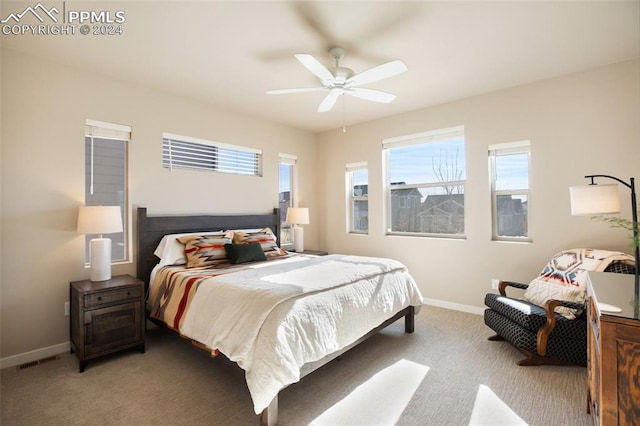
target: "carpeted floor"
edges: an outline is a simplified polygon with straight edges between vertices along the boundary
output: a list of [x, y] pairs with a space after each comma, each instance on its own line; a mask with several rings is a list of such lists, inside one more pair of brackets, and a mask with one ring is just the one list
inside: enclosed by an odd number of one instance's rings
[[[404, 334], [401, 320], [350, 351], [340, 360], [331, 363], [281, 392], [279, 399], [279, 419], [281, 425], [466, 425], [470, 424], [589, 425], [591, 420], [586, 412], [586, 369], [578, 367], [520, 367], [515, 364], [523, 356], [505, 342], [491, 342], [486, 339], [492, 334], [480, 316], [425, 305], [417, 316], [415, 334]], [[20, 370], [9, 368], [1, 371], [1, 421], [2, 425], [230, 425], [258, 425], [258, 419], [253, 412], [251, 400], [245, 384], [243, 371], [223, 357], [214, 358], [168, 331], [151, 326], [147, 334], [147, 353], [129, 351], [91, 362], [84, 373], [79, 373], [75, 355], [63, 354], [56, 360]]]

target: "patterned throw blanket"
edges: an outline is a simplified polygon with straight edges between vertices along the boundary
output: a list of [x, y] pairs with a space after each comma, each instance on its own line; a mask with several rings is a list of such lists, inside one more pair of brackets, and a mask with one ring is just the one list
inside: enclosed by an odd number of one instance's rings
[[[571, 249], [560, 252], [553, 257], [534, 280], [530, 283], [524, 295], [524, 299], [539, 306], [544, 306], [547, 300], [553, 299], [574, 302], [580, 304], [585, 304], [587, 275], [589, 271], [604, 271], [612, 262], [623, 262], [631, 264], [635, 264], [635, 259], [630, 255], [622, 252], [590, 249]], [[557, 312], [570, 319], [574, 319], [581, 311], [565, 307], [558, 307]]]

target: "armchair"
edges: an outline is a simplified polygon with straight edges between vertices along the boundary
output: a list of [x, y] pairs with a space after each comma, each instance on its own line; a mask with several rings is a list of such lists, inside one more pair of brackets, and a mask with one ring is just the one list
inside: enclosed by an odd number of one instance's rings
[[[490, 293], [485, 296], [485, 305], [489, 308], [484, 311], [484, 323], [497, 333], [488, 340], [506, 340], [526, 356], [517, 364], [523, 366], [532, 366], [546, 364], [564, 364], [586, 366], [587, 360], [587, 336], [585, 299], [586, 295], [586, 276], [588, 271], [601, 271], [634, 274], [634, 257], [623, 253], [588, 249], [572, 249], [556, 254], [535, 279], [529, 285], [510, 281], [499, 281], [498, 294]], [[505, 290], [509, 287], [524, 289], [525, 293], [522, 299], [507, 296]]]

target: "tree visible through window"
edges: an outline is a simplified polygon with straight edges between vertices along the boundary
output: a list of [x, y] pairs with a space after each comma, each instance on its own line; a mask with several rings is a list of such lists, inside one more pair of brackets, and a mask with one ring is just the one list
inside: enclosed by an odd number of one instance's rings
[[464, 193], [466, 176], [465, 161], [464, 129], [459, 127], [384, 140], [383, 147], [387, 169], [386, 185], [387, 203], [387, 223], [388, 233], [422, 234], [426, 235], [460, 237], [464, 235]]

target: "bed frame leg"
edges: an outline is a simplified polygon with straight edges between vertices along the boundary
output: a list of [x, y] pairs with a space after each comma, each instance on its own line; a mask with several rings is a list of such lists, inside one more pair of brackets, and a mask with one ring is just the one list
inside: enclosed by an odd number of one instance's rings
[[406, 315], [405, 316], [405, 332], [408, 333], [413, 333], [415, 329], [414, 317], [415, 315], [415, 308], [412, 306], [410, 306], [408, 311]]
[[276, 395], [267, 408], [264, 409], [260, 416], [260, 422], [261, 426], [273, 426], [277, 425], [278, 419], [278, 396]]

